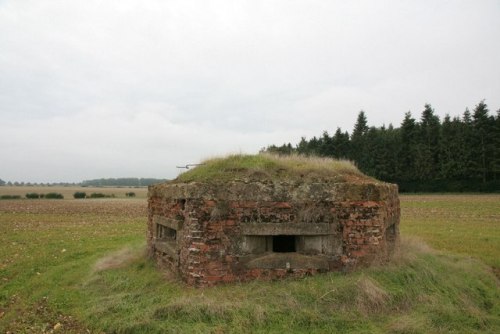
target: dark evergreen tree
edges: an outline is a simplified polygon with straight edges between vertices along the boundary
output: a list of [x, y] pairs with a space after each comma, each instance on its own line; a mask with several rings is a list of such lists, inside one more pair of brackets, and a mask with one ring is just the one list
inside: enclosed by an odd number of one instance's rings
[[415, 160], [417, 145], [417, 137], [418, 139], [416, 120], [412, 116], [410, 112], [407, 112], [404, 118], [400, 128], [400, 132], [401, 146], [398, 172], [399, 172], [398, 179], [405, 181], [411, 181], [415, 179]]
[[352, 136], [353, 138], [357, 137], [361, 137], [367, 133], [369, 129], [366, 115], [364, 111], [360, 111], [357, 117], [357, 120], [354, 126]]
[[467, 170], [467, 162], [466, 158], [467, 144], [464, 135], [464, 125], [458, 117], [451, 119], [449, 115], [446, 115], [441, 126], [441, 133], [439, 151], [439, 178], [454, 180], [465, 178]]
[[467, 107], [462, 116], [460, 141], [464, 144], [462, 149], [463, 155], [462, 159], [463, 163], [462, 178], [465, 179], [469, 179], [474, 178], [476, 174], [474, 165], [473, 138], [473, 132], [472, 115]]
[[385, 140], [384, 144], [387, 150], [388, 167], [385, 172], [387, 176], [386, 180], [390, 182], [397, 182], [400, 171], [398, 168], [400, 167], [398, 163], [400, 158], [401, 151], [401, 147], [400, 142], [401, 142], [400, 135], [400, 129], [395, 129], [392, 124], [389, 124], [385, 136]]
[[309, 149], [309, 141], [307, 141], [305, 137], [301, 137], [299, 144], [297, 144], [296, 149], [297, 153], [300, 154], [304, 155], [308, 155], [310, 154]]
[[330, 137], [327, 131], [324, 131], [322, 137], [320, 138], [319, 151], [319, 155], [327, 157], [328, 156], [334, 156], [335, 154], [335, 149], [333, 143], [333, 138]]
[[320, 140], [314, 136], [310, 141], [309, 144], [309, 154], [312, 155], [320, 155]]
[[390, 149], [388, 146], [388, 140], [387, 131], [383, 125], [381, 128], [370, 127], [366, 136], [367, 140], [366, 143], [367, 173], [379, 179], [386, 180], [391, 177], [390, 172], [391, 168], [390, 163]]
[[366, 150], [367, 148], [367, 135], [369, 128], [367, 122], [367, 118], [363, 110], [358, 115], [356, 123], [355, 123], [351, 138], [351, 153], [349, 158], [356, 162], [359, 168], [364, 169], [368, 166], [368, 159]]
[[439, 137], [440, 123], [439, 119], [435, 114], [430, 104], [426, 104], [422, 114], [420, 123], [418, 125], [418, 139], [417, 143], [415, 168], [416, 178], [419, 180], [433, 180], [437, 178], [439, 151]]
[[492, 171], [494, 180], [500, 180], [500, 109], [498, 109], [496, 114], [494, 126], [493, 131], [494, 153], [493, 162], [493, 166]]
[[475, 108], [473, 114], [473, 119], [472, 123], [474, 131], [472, 136], [474, 169], [476, 171], [476, 175], [482, 179], [483, 183], [485, 183], [489, 174], [492, 170], [493, 163], [492, 159], [494, 155], [494, 141], [492, 140], [494, 128], [494, 118], [488, 116], [488, 109], [483, 99]]
[[338, 159], [348, 159], [350, 145], [349, 136], [348, 132], [344, 132], [339, 128], [338, 127], [332, 139], [333, 146], [334, 148], [334, 152], [331, 156], [332, 156]]

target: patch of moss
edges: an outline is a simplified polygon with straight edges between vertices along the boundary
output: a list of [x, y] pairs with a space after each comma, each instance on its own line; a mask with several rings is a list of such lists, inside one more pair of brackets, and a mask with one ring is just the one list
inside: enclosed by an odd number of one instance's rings
[[299, 179], [313, 181], [319, 181], [349, 182], [373, 180], [363, 174], [350, 162], [346, 160], [339, 160], [328, 158], [310, 157], [294, 155], [290, 156], [280, 156], [268, 154], [247, 155], [241, 154], [218, 158], [214, 158], [203, 161], [200, 165], [178, 176], [173, 182], [216, 182], [234, 180], [254, 181], [269, 180], [288, 180]]

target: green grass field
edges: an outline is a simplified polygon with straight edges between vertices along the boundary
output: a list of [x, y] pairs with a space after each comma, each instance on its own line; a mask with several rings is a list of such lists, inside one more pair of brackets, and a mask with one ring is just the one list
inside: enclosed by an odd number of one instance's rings
[[500, 268], [500, 195], [408, 195], [401, 197], [402, 216], [401, 231], [403, 235], [418, 236], [434, 248], [444, 251], [461, 254], [481, 259], [487, 264], [496, 268]]
[[500, 300], [499, 281], [491, 267], [500, 267], [500, 195], [416, 195], [401, 197], [402, 214], [401, 229], [402, 239], [401, 250], [389, 265], [361, 270], [351, 274], [331, 273], [303, 279], [230, 285], [206, 289], [189, 288], [158, 271], [144, 255], [147, 211], [145, 199], [51, 200], [0, 200], [0, 332], [31, 333], [53, 332], [71, 333], [263, 333], [500, 333]]

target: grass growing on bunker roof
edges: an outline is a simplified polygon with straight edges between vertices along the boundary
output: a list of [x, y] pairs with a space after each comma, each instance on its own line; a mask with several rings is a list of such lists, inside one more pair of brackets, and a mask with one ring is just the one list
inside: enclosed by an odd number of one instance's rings
[[174, 182], [190, 182], [197, 181], [201, 182], [218, 181], [225, 181], [235, 179], [247, 179], [251, 180], [272, 179], [286, 179], [325, 180], [341, 182], [348, 180], [361, 180], [370, 178], [361, 173], [350, 161], [318, 157], [309, 157], [296, 155], [286, 156], [281, 156], [269, 154], [246, 155], [242, 154], [237, 154], [224, 157], [213, 158], [203, 161], [202, 164], [180, 175]]

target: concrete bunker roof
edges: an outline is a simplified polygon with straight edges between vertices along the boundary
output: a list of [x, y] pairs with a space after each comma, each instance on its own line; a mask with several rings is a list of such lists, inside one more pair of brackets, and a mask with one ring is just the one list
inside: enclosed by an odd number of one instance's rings
[[205, 160], [202, 164], [180, 175], [168, 184], [183, 183], [217, 183], [234, 181], [255, 182], [298, 182], [315, 183], [319, 182], [332, 183], [378, 183], [378, 181], [361, 173], [352, 163], [346, 160], [339, 160], [328, 158], [299, 156], [301, 155], [282, 156], [262, 153], [255, 155], [249, 155], [239, 154]]

